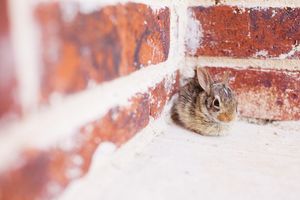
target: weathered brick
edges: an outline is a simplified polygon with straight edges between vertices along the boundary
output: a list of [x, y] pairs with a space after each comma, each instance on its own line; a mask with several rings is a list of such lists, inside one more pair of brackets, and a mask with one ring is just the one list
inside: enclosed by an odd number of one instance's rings
[[244, 117], [277, 120], [300, 120], [300, 71], [273, 70], [259, 69], [256, 68], [240, 69], [209, 67], [209, 71], [214, 75], [215, 79], [220, 79], [225, 71], [228, 71], [231, 77], [230, 85], [237, 94], [238, 102], [238, 108], [240, 115]]
[[297, 49], [299, 50], [300, 38], [300, 8], [244, 8], [225, 6], [212, 6], [210, 7], [195, 7], [189, 8], [189, 11], [193, 13], [192, 16], [201, 24], [202, 37], [198, 47], [195, 53], [190, 50], [186, 54], [197, 56], [222, 56], [237, 57], [241, 58], [246, 57], [273, 58], [300, 58]]
[[139, 94], [138, 96], [132, 99], [132, 105], [127, 109], [123, 109], [119, 107], [110, 110], [108, 114], [103, 118], [99, 121], [94, 124], [94, 132], [100, 137], [104, 140], [111, 141], [117, 144], [121, 144], [126, 141], [134, 135], [139, 130], [147, 125], [149, 121], [149, 94]]
[[[131, 3], [105, 7], [87, 14], [80, 11], [77, 4], [69, 2], [69, 6], [78, 11], [72, 18], [66, 19], [63, 7], [57, 3], [52, 3], [40, 4], [36, 10], [36, 17], [39, 24], [42, 36], [44, 70], [43, 71], [42, 96], [44, 100], [48, 98], [51, 93], [56, 92], [64, 94], [69, 94], [86, 88], [90, 82], [94, 82], [99, 83], [105, 81], [111, 80], [117, 77], [126, 75], [132, 72], [150, 64], [156, 64], [166, 60], [168, 56], [169, 46], [170, 13], [168, 8], [164, 8], [154, 12], [150, 7], [143, 4]], [[65, 3], [61, 5], [67, 6]]]
[[26, 150], [22, 156], [22, 159], [24, 164], [0, 175], [0, 200], [4, 200], [8, 199], [12, 200], [25, 199], [23, 200], [42, 199], [48, 199], [60, 193], [72, 180], [80, 177], [88, 171], [92, 156], [99, 144], [105, 141], [109, 141], [119, 146], [128, 140], [137, 132], [147, 125], [149, 121], [149, 95], [145, 94], [138, 94], [136, 97], [132, 98], [130, 106], [126, 107], [116, 107], [112, 109], [102, 118], [81, 128], [77, 135], [67, 141], [73, 145], [68, 145], [63, 142], [47, 151], [33, 150]]
[[171, 79], [165, 79], [160, 83], [156, 85], [156, 87], [150, 89], [150, 113], [151, 117], [155, 118], [159, 117], [163, 109], [170, 98], [178, 91], [179, 87], [179, 72], [177, 71]]
[[[29, 200], [35, 199], [36, 195], [42, 195], [46, 183], [49, 179], [48, 173], [49, 169], [50, 161], [49, 157], [43, 152], [36, 152], [32, 151], [30, 152], [24, 153], [23, 158], [28, 162], [21, 167], [15, 167], [9, 171], [1, 175], [0, 180], [0, 199], [3, 200], [9, 199], [12, 200], [16, 200], [20, 199]], [[15, 185], [17, 187], [12, 187]]]
[[101, 118], [82, 127], [73, 137], [54, 145], [53, 147], [47, 150], [31, 149], [25, 151], [21, 158], [21, 162], [14, 167], [0, 174], [0, 200], [17, 200], [22, 199], [26, 200], [39, 199], [50, 199], [60, 194], [71, 181], [84, 175], [88, 170], [90, 166], [92, 157], [96, 149], [103, 142], [111, 142], [118, 147], [127, 141], [148, 124], [151, 115], [157, 117], [162, 109], [160, 105], [158, 109], [153, 109], [153, 106], [156, 105], [154, 101], [161, 101], [160, 93], [155, 91], [163, 91], [165, 97], [168, 99], [175, 93], [178, 88], [178, 72], [173, 77], [164, 79], [161, 83], [154, 87], [149, 89], [149, 93], [137, 94], [131, 99], [128, 106], [118, 106], [111, 109]]
[[7, 0], [0, 1], [0, 118], [2, 118], [8, 114], [20, 112], [16, 98], [16, 89], [17, 85], [16, 81], [15, 70], [13, 62], [13, 57], [11, 40], [10, 35], [10, 30], [8, 14], [8, 7], [7, 2]]

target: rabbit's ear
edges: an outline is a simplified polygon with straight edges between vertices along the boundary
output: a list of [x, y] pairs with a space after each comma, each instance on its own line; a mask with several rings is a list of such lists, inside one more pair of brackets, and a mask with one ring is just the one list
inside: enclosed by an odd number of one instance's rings
[[207, 71], [203, 68], [201, 67], [200, 69], [198, 66], [197, 71], [197, 78], [200, 85], [205, 91], [205, 92], [209, 94], [210, 92], [211, 86], [213, 82], [211, 77]]
[[227, 71], [225, 71], [223, 78], [223, 79], [222, 83], [226, 85], [230, 84], [229, 83], [229, 77], [230, 79], [229, 72]]

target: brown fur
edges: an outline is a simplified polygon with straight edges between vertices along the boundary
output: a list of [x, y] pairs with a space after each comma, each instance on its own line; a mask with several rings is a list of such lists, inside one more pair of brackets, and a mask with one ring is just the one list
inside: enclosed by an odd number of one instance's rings
[[[214, 136], [218, 135], [222, 135], [224, 130], [228, 126], [228, 122], [232, 121], [235, 117], [237, 104], [234, 93], [231, 90], [227, 84], [227, 77], [223, 81], [218, 83], [214, 83], [207, 72], [202, 68], [197, 68], [196, 74], [194, 78], [190, 79], [188, 83], [180, 89], [178, 99], [173, 106], [171, 110], [171, 117], [177, 124], [200, 134]], [[217, 97], [220, 102], [219, 110], [216, 110], [212, 103]]]

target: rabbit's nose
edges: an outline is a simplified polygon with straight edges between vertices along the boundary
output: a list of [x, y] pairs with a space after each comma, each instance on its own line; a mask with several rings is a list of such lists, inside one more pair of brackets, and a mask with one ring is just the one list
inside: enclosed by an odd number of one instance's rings
[[223, 122], [229, 122], [233, 120], [234, 119], [234, 115], [231, 115], [226, 113], [222, 113], [217, 116], [218, 120], [222, 121]]

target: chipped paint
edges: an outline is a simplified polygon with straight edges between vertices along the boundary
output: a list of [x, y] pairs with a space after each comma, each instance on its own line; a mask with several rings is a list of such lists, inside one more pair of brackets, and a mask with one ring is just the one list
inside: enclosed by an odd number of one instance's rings
[[295, 53], [300, 52], [300, 46], [298, 43], [297, 45], [293, 45], [291, 49], [288, 53], [281, 54], [277, 57], [280, 59], [284, 59], [293, 57], [295, 54]]
[[252, 56], [256, 58], [262, 57], [266, 57], [268, 55], [268, 51], [266, 50], [261, 50], [257, 52]]
[[189, 51], [192, 55], [196, 53], [197, 50], [200, 46], [202, 41], [203, 33], [202, 27], [199, 20], [196, 19], [194, 14], [193, 10], [189, 9], [188, 12], [188, 19], [186, 33], [185, 40], [187, 51]]

